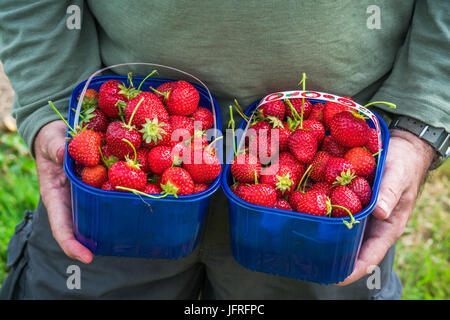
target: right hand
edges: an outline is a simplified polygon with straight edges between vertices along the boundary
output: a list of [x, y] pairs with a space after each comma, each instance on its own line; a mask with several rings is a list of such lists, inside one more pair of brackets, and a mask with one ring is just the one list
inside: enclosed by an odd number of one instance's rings
[[49, 123], [42, 127], [35, 139], [34, 146], [34, 150], [42, 200], [48, 212], [48, 217], [53, 236], [61, 248], [68, 257], [78, 260], [84, 263], [90, 263], [93, 258], [92, 252], [75, 239], [74, 235], [71, 208], [71, 200], [69, 183], [63, 168], [63, 162], [65, 146], [65, 134], [67, 128], [63, 121], [58, 120]]

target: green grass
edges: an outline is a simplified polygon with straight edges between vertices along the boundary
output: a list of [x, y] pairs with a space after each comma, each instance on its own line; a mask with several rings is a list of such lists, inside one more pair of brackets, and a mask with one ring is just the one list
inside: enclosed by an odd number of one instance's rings
[[[396, 262], [394, 267], [404, 286], [402, 299], [450, 299], [450, 263], [449, 259], [450, 241], [450, 223], [448, 223], [448, 214], [450, 210], [450, 160], [441, 167], [432, 173], [417, 201], [415, 209], [404, 233], [397, 244]], [[0, 134], [0, 283], [2, 283], [7, 273], [5, 265], [7, 244], [14, 231], [15, 225], [20, 222], [26, 209], [34, 209], [37, 203], [39, 195], [35, 164], [18, 134]]]
[[14, 232], [15, 226], [22, 220], [25, 209], [34, 209], [37, 204], [39, 197], [39, 193], [38, 182], [36, 172], [35, 161], [30, 155], [27, 148], [18, 134], [1, 134], [0, 137], [0, 282], [2, 283], [6, 275], [6, 249], [10, 238]]
[[413, 213], [405, 231], [397, 245], [397, 253], [394, 268], [399, 275], [404, 286], [403, 299], [450, 299], [450, 224], [448, 220], [450, 211], [450, 161], [446, 161], [443, 166], [431, 173], [417, 201]]

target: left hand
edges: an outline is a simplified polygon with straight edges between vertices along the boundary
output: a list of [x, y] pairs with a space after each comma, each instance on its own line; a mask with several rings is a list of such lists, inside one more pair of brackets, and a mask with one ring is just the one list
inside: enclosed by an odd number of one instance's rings
[[403, 233], [412, 211], [421, 185], [424, 181], [434, 156], [435, 152], [428, 144], [409, 132], [398, 130], [392, 130], [389, 144], [384, 173], [380, 188], [378, 202], [367, 224], [362, 245], [355, 266], [354, 272], [337, 286], [345, 286], [372, 272], [372, 267], [378, 265], [392, 246]]

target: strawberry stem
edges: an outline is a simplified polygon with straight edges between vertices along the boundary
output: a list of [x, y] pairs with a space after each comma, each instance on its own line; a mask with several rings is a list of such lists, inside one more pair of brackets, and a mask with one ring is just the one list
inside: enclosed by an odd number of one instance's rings
[[157, 75], [158, 71], [156, 70], [154, 70], [142, 80], [137, 89], [137, 91], [140, 91], [140, 89], [144, 82], [150, 77], [154, 74], [156, 73]]
[[61, 114], [58, 110], [53, 104], [52, 101], [48, 101], [49, 104], [58, 115], [61, 119], [66, 125], [71, 132], [68, 133], [73, 136], [77, 134], [77, 131], [72, 128]]
[[135, 189], [125, 187], [117, 186], [115, 188], [120, 190], [124, 190], [132, 192], [135, 194], [140, 195], [142, 195], [150, 198], [157, 199], [163, 198], [167, 196], [169, 194], [165, 194], [161, 196], [153, 196], [149, 194], [139, 191]]
[[380, 150], [373, 154], [371, 155], [374, 157], [375, 157], [384, 149], [381, 148]]
[[[302, 184], [306, 177], [306, 176], [310, 176], [308, 174], [312, 169], [312, 165], [309, 165], [307, 169], [304, 173], [297, 186], [296, 191], [300, 191], [300, 188]], [[303, 191], [300, 192], [304, 193]]]
[[384, 101], [375, 101], [370, 103], [369, 103], [364, 106], [366, 108], [372, 105], [379, 104], [384, 104], [388, 105], [390, 109], [396, 109], [396, 105], [392, 103]]
[[234, 99], [234, 106], [239, 115], [248, 123], [249, 119], [244, 113], [242, 110], [241, 106], [240, 105], [237, 100], [238, 99]]
[[287, 103], [290, 108], [292, 113], [294, 117], [295, 124], [295, 128], [297, 128], [298, 124], [300, 124], [300, 128], [303, 129], [302, 122], [302, 116], [299, 115], [297, 111], [293, 106], [289, 99], [287, 99], [283, 100]]
[[228, 124], [228, 129], [231, 126], [233, 137], [233, 148], [235, 157], [237, 157], [236, 141], [235, 132], [235, 123], [233, 115], [233, 108], [230, 104], [229, 108], [230, 110], [230, 120]]
[[212, 145], [218, 141], [224, 138], [222, 137], [224, 136], [220, 136], [215, 139], [209, 144], [207, 145], [205, 149], [207, 149], [211, 148]]
[[136, 164], [137, 162], [137, 153], [135, 148], [133, 144], [128, 140], [124, 138], [124, 139], [121, 140], [129, 144], [133, 150], [134, 154], [134, 159], [133, 163]]
[[144, 100], [144, 96], [138, 103], [133, 111], [131, 116], [128, 122], [127, 127], [130, 128], [131, 128], [131, 123], [137, 110], [141, 104]]
[[[306, 75], [304, 72], [302, 75], [302, 81], [301, 79], [302, 87], [302, 91], [305, 91], [306, 83]], [[305, 98], [302, 98], [301, 115], [301, 128], [303, 128], [302, 126], [304, 110], [304, 106]]]
[[156, 93], [163, 96], [165, 100], [166, 98], [167, 100], [169, 92], [161, 92], [156, 89], [155, 89], [152, 87], [150, 87], [151, 90]]
[[360, 221], [356, 221], [350, 211], [346, 208], [342, 206], [338, 205], [333, 205], [332, 203], [331, 207], [334, 207], [339, 208], [345, 210], [348, 214], [351, 220], [350, 219], [350, 223], [343, 219], [343, 223], [347, 226], [348, 229], [351, 229], [352, 228], [354, 224], [360, 223]]

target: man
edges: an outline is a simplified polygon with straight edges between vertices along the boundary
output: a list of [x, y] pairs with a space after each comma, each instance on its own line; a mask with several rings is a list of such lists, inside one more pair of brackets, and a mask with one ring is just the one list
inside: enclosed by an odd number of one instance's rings
[[[181, 299], [196, 298], [200, 291], [205, 299], [334, 299], [400, 299], [401, 284], [392, 269], [395, 243], [402, 233], [412, 211], [419, 187], [430, 167], [443, 159], [442, 143], [450, 130], [448, 79], [450, 73], [447, 55], [449, 51], [449, 3], [442, 1], [378, 1], [375, 12], [371, 2], [325, 1], [254, 1], [248, 2], [226, 1], [137, 1], [125, 4], [121, 1], [44, 1], [31, 4], [27, 1], [10, 0], [0, 3], [1, 57], [16, 94], [13, 109], [20, 132], [36, 159], [42, 197], [37, 209], [27, 217], [12, 239], [8, 253], [11, 272], [3, 287], [2, 296], [7, 298], [40, 299], [65, 298]], [[183, 259], [173, 261], [107, 257], [96, 257], [73, 237], [69, 188], [62, 167], [65, 127], [46, 103], [52, 99], [62, 112], [66, 112], [69, 96], [75, 85], [103, 66], [135, 61], [152, 62], [176, 67], [200, 77], [218, 98], [224, 120], [228, 118], [227, 107], [235, 97], [245, 106], [268, 93], [294, 88], [302, 71], [308, 75], [308, 89], [351, 97], [360, 104], [382, 100], [396, 103], [397, 109], [384, 112], [381, 104], [377, 110], [388, 119], [393, 117], [390, 145], [378, 203], [368, 224], [354, 272], [338, 286], [324, 286], [247, 270], [234, 261], [229, 248], [228, 220], [225, 196], [221, 192], [215, 193], [205, 224], [201, 241], [194, 253]], [[81, 289], [71, 290], [66, 287], [67, 267], [74, 264], [80, 266], [82, 281]], [[365, 283], [373, 265], [380, 265], [382, 287], [371, 289]], [[75, 24], [77, 11], [82, 16], [80, 27]], [[422, 120], [428, 127], [419, 128], [417, 119]], [[441, 139], [437, 142], [432, 139], [433, 134]], [[140, 69], [130, 68], [135, 73]]]

